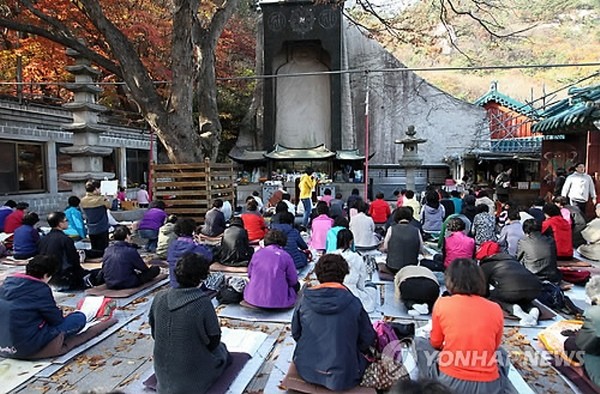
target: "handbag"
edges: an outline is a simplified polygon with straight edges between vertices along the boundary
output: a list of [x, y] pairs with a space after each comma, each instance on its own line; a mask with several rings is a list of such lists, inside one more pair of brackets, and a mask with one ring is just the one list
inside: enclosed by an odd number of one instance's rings
[[410, 379], [409, 374], [401, 361], [384, 354], [385, 355], [379, 355], [366, 369], [360, 384], [363, 387], [373, 388], [377, 390], [389, 390], [395, 383], [401, 379]]

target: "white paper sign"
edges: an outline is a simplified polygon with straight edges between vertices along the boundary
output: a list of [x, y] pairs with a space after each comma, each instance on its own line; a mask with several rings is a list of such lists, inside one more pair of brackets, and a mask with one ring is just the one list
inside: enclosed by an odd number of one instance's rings
[[103, 180], [105, 181], [101, 181], [100, 187], [100, 191], [102, 195], [116, 195], [118, 187], [118, 180]]

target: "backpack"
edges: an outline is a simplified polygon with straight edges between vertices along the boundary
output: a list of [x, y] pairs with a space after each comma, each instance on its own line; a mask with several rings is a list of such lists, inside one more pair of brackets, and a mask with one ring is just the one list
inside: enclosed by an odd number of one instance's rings
[[542, 290], [538, 300], [545, 305], [554, 310], [562, 310], [565, 306], [565, 297], [563, 292], [558, 285], [552, 283], [548, 281], [544, 281], [542, 284]]
[[373, 323], [373, 327], [376, 333], [376, 350], [381, 353], [387, 345], [394, 341], [398, 341], [398, 338], [394, 330], [390, 324], [380, 320]]

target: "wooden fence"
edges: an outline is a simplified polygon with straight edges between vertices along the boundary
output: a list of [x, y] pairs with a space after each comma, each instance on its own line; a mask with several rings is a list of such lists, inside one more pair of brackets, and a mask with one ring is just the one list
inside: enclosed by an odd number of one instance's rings
[[207, 160], [203, 163], [183, 164], [163, 164], [153, 165], [152, 174], [153, 183], [152, 187], [153, 199], [163, 199], [167, 207], [166, 211], [170, 214], [174, 214], [181, 217], [187, 217], [195, 219], [199, 223], [203, 223], [205, 214], [212, 206], [213, 200], [218, 199], [230, 202], [233, 208], [235, 196], [234, 183], [235, 177], [232, 163], [212, 163]]

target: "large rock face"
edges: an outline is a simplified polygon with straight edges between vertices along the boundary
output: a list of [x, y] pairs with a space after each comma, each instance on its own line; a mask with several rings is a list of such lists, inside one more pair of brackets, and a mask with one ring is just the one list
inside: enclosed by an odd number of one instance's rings
[[[402, 145], [393, 144], [395, 140], [403, 138], [409, 125], [414, 125], [417, 131], [417, 137], [429, 140], [418, 148], [424, 164], [440, 164], [445, 156], [462, 153], [472, 148], [474, 136], [489, 136], [485, 110], [479, 107], [458, 99], [438, 89], [413, 72], [386, 72], [384, 73], [355, 73], [348, 75], [347, 95], [351, 103], [344, 106], [343, 148], [348, 149], [355, 147], [364, 152], [365, 140], [365, 102], [367, 85], [369, 90], [369, 116], [370, 152], [377, 152], [370, 162], [380, 164], [396, 164], [402, 156]], [[357, 27], [346, 23], [344, 29], [344, 41], [347, 67], [351, 70], [362, 69], [394, 69], [406, 67], [388, 52], [377, 41], [367, 38]]]
[[[429, 140], [418, 148], [424, 165], [442, 164], [444, 157], [459, 155], [472, 149], [475, 144], [474, 139], [489, 140], [489, 130], [484, 109], [458, 99], [438, 89], [413, 72], [353, 72], [342, 74], [342, 149], [359, 149], [362, 154], [365, 148], [365, 109], [366, 91], [369, 90], [369, 151], [376, 154], [370, 162], [374, 164], [397, 164], [402, 155], [402, 146], [393, 142], [406, 137], [405, 132], [411, 124], [416, 127], [417, 137]], [[344, 21], [343, 26], [343, 51], [342, 67], [346, 70], [374, 70], [406, 68], [403, 64], [374, 40], [369, 38], [354, 25]], [[253, 122], [248, 122], [249, 127], [241, 131], [234, 149], [261, 150], [270, 148], [261, 146], [263, 108], [262, 101], [262, 84], [258, 83], [255, 97], [258, 105], [253, 105]], [[258, 48], [262, 47], [260, 35]], [[260, 53], [257, 60], [262, 65]]]

